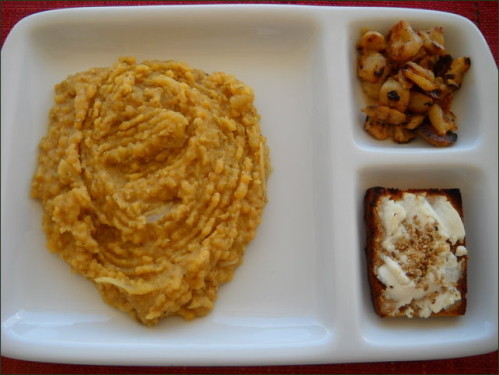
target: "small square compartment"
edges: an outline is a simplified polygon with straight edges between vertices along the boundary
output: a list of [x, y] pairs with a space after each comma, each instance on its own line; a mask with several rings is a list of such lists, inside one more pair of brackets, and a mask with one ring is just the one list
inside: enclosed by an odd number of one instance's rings
[[[493, 312], [494, 301], [489, 297], [493, 287], [488, 276], [495, 271], [496, 263], [491, 264], [490, 260], [496, 250], [490, 247], [491, 229], [486, 223], [494, 223], [494, 211], [487, 208], [490, 203], [483, 199], [483, 188], [490, 184], [490, 178], [479, 168], [463, 165], [445, 166], [418, 165], [416, 166], [393, 166], [389, 169], [375, 166], [362, 168], [358, 171], [356, 188], [359, 237], [361, 246], [358, 268], [362, 269], [359, 294], [362, 306], [359, 316], [362, 335], [365, 341], [373, 345], [374, 350], [401, 350], [408, 345], [420, 345], [428, 355], [436, 348], [442, 348], [448, 340], [459, 341], [466, 336], [470, 341], [456, 344], [453, 350], [464, 353], [469, 345], [483, 345], [483, 339], [493, 340], [490, 329], [497, 319]], [[467, 246], [469, 259], [468, 268], [468, 276], [467, 313], [461, 317], [434, 317], [426, 319], [412, 318], [382, 318], [376, 315], [372, 303], [367, 273], [367, 263], [364, 251], [365, 241], [365, 230], [363, 198], [367, 189], [375, 186], [404, 189], [417, 188], [459, 188], [462, 196]]]
[[352, 87], [352, 102], [351, 115], [355, 124], [354, 133], [354, 140], [357, 146], [365, 150], [376, 151], [393, 151], [410, 152], [419, 151], [439, 153], [444, 150], [433, 146], [418, 136], [411, 142], [404, 144], [398, 144], [390, 139], [382, 141], [377, 140], [370, 136], [363, 128], [366, 115], [360, 110], [368, 104], [361, 87], [356, 71], [358, 55], [356, 45], [361, 35], [361, 30], [369, 30], [378, 31], [386, 36], [391, 26], [401, 19], [407, 20], [413, 28], [422, 30], [435, 26], [442, 26], [444, 30], [445, 46], [449, 53], [454, 57], [471, 56], [472, 64], [464, 79], [463, 85], [456, 93], [451, 107], [452, 111], [456, 116], [458, 141], [448, 149], [457, 152], [472, 148], [479, 144], [484, 133], [485, 127], [493, 124], [487, 124], [483, 115], [488, 105], [493, 105], [487, 95], [481, 88], [485, 83], [480, 76], [483, 63], [480, 59], [476, 44], [472, 42], [472, 34], [468, 30], [471, 25], [464, 22], [458, 26], [452, 18], [440, 18], [437, 13], [428, 13], [424, 20], [420, 16], [413, 17], [409, 11], [403, 18], [381, 12], [371, 17], [357, 20], [349, 24], [348, 33], [348, 39], [351, 47], [348, 53], [350, 72], [350, 83]]

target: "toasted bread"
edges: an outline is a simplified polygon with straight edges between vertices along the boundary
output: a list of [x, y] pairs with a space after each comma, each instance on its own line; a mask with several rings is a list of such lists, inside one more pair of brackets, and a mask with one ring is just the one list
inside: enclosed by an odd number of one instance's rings
[[374, 187], [367, 190], [364, 200], [366, 231], [367, 236], [365, 249], [372, 300], [376, 313], [382, 317], [406, 317], [455, 316], [465, 314], [467, 301], [467, 254], [463, 221], [463, 211], [461, 195], [459, 189], [417, 189], [401, 190], [392, 188]]

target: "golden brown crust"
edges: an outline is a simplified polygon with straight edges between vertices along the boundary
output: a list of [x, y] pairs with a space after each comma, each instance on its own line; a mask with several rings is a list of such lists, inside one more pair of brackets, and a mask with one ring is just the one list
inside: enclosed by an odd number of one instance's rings
[[[427, 196], [445, 196], [463, 219], [463, 210], [461, 193], [459, 189], [408, 189], [404, 190], [393, 188], [386, 188], [377, 186], [368, 189], [365, 194], [364, 199], [364, 219], [366, 226], [366, 241], [365, 250], [367, 262], [369, 284], [370, 284], [372, 302], [376, 313], [382, 317], [405, 316], [403, 307], [397, 315], [389, 314], [383, 307], [383, 300], [382, 296], [386, 287], [378, 278], [375, 273], [375, 269], [380, 265], [376, 263], [376, 255], [382, 245], [383, 235], [382, 224], [377, 213], [377, 209], [382, 198], [386, 196], [390, 197], [394, 200], [401, 199], [404, 193], [408, 193], [419, 194], [423, 193]], [[466, 254], [459, 258], [463, 265], [463, 272], [456, 286], [461, 295], [461, 299], [451, 306], [436, 313], [432, 313], [431, 316], [453, 316], [464, 315], [466, 311], [467, 299], [467, 264], [468, 258]], [[466, 241], [464, 239], [451, 246], [451, 250], [454, 254], [458, 246], [466, 246]]]
[[381, 301], [379, 297], [382, 293], [385, 287], [376, 276], [374, 272], [375, 264], [375, 251], [380, 246], [380, 242], [382, 235], [379, 222], [376, 213], [376, 206], [379, 199], [385, 193], [386, 189], [379, 187], [374, 187], [367, 190], [364, 199], [364, 218], [366, 225], [366, 242], [365, 249], [367, 260], [368, 277], [371, 289], [371, 297], [374, 308], [377, 314], [385, 318], [386, 315], [381, 307]]
[[434, 128], [428, 121], [424, 121], [416, 130], [416, 133], [421, 137], [434, 146], [439, 147], [447, 147], [451, 146], [457, 142], [458, 137], [457, 133], [450, 130], [443, 135], [439, 135]]

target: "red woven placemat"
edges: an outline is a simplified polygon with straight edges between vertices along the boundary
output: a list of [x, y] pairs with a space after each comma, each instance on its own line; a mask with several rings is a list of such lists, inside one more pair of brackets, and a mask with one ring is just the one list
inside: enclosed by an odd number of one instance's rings
[[[356, 374], [498, 374], [498, 351], [486, 354], [462, 358], [443, 360], [400, 362], [386, 362], [320, 365], [213, 367], [155, 367], [105, 366], [75, 365], [33, 362], [1, 357], [1, 374], [149, 374], [165, 374], [170, 373], [193, 374], [206, 373], [229, 374], [252, 374], [256, 373], [279, 374], [331, 374], [335, 373]], [[319, 1], [269, 1], [264, 3], [283, 4], [298, 4], [324, 6], [385, 6], [428, 9], [456, 13], [469, 19], [476, 24], [483, 34], [490, 48], [496, 63], [498, 62], [498, 3], [493, 1]], [[2, 45], [11, 29], [21, 19], [31, 14], [52, 9], [73, 7], [92, 6], [158, 5], [163, 4], [173, 5], [184, 4], [230, 3], [221, 1], [202, 2], [198, 1], [38, 1], [0, 1]], [[263, 3], [254, 0], [252, 3]]]
[[449, 360], [442, 360], [402, 362], [357, 363], [349, 364], [314, 365], [274, 366], [210, 367], [155, 367], [107, 366], [74, 365], [31, 362], [2, 358], [2, 374], [497, 374], [498, 360], [497, 352], [489, 354]]

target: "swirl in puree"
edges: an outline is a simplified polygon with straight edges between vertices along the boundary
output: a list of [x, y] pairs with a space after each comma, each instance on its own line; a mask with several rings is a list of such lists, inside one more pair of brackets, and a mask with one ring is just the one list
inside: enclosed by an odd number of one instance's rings
[[209, 74], [176, 61], [147, 61], [137, 64], [134, 58], [124, 57], [110, 68], [94, 68], [71, 76], [55, 86], [55, 103], [50, 112], [48, 134], [41, 140], [38, 164], [32, 183], [32, 196], [43, 203], [43, 224], [49, 249], [58, 254], [78, 273], [94, 283], [105, 302], [129, 314], [149, 327], [166, 316], [177, 315], [190, 319], [205, 315], [213, 309], [219, 286], [231, 279], [236, 268], [241, 264], [245, 248], [254, 237], [266, 202], [266, 181], [270, 171], [268, 146], [259, 126], [259, 116], [253, 104], [254, 91], [233, 76], [220, 72]]

